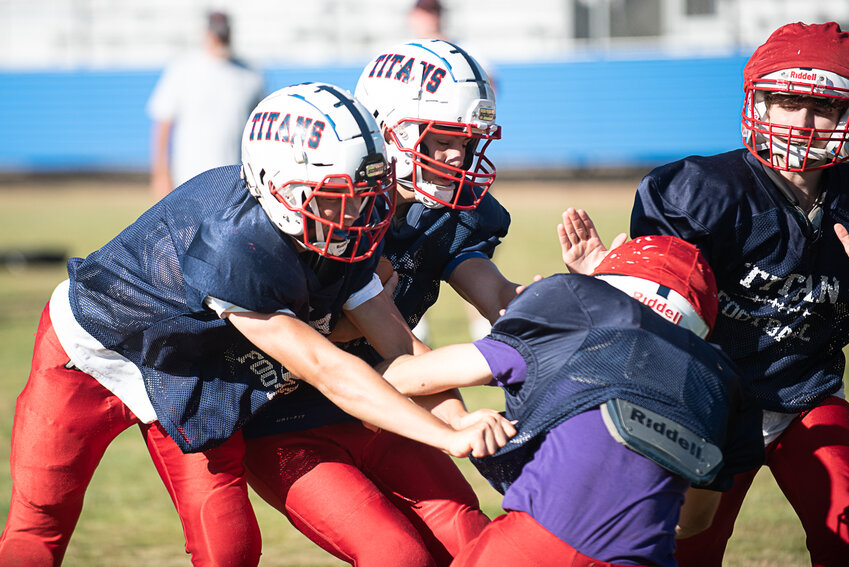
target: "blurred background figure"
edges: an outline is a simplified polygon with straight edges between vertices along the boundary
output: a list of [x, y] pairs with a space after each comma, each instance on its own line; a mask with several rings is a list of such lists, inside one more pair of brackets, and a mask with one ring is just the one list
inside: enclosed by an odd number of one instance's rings
[[[457, 39], [446, 36], [443, 30], [443, 17], [445, 10], [440, 0], [416, 0], [408, 13], [408, 29], [413, 38], [420, 38], [439, 39], [460, 45]], [[463, 41], [461, 47], [471, 53], [486, 72], [492, 88], [497, 91], [497, 84], [494, 65], [488, 58], [481, 47], [471, 44], [467, 41]]]
[[183, 56], [168, 65], [155, 87], [147, 106], [148, 114], [153, 121], [151, 157], [151, 187], [155, 197], [160, 198], [190, 178], [211, 168], [239, 162], [241, 133], [250, 111], [263, 99], [265, 89], [262, 75], [234, 57], [231, 48], [231, 27], [228, 15], [222, 12], [210, 12], [208, 18], [203, 49]]
[[439, 0], [416, 0], [408, 15], [408, 27], [413, 36], [419, 38], [427, 38], [449, 40], [442, 34], [442, 20], [441, 20], [443, 8]]

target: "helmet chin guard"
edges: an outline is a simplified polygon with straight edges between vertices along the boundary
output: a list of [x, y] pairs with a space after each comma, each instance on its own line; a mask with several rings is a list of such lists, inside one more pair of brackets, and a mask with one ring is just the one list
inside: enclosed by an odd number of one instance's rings
[[326, 257], [346, 262], [356, 262], [371, 256], [388, 228], [395, 206], [395, 187], [394, 164], [387, 160], [385, 145], [373, 117], [345, 91], [325, 83], [306, 83], [280, 89], [263, 100], [252, 113], [243, 133], [242, 144], [242, 174], [248, 189], [256, 198], [273, 224], [304, 247]]
[[[366, 66], [357, 84], [356, 96], [372, 113], [388, 134], [388, 155], [397, 161], [396, 174], [402, 185], [413, 190], [417, 199], [430, 208], [474, 209], [494, 182], [496, 172], [493, 164], [484, 154], [491, 142], [501, 137], [501, 129], [495, 122], [495, 101], [494, 92], [483, 68], [461, 48], [442, 40], [419, 40], [397, 46], [379, 55]], [[430, 133], [460, 138], [465, 141], [466, 153], [462, 167], [454, 167], [434, 160], [422, 141]], [[424, 181], [422, 171], [430, 171], [443, 181]]]

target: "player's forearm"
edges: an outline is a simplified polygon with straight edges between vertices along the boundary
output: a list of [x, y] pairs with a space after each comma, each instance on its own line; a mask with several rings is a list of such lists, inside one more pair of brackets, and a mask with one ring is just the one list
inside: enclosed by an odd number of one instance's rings
[[447, 424], [395, 390], [367, 365], [362, 362], [362, 367], [328, 370], [336, 373], [337, 379], [322, 380], [314, 384], [331, 401], [349, 414], [375, 426], [444, 450], [448, 450], [448, 436], [451, 430]]
[[488, 384], [493, 378], [487, 362], [475, 346], [467, 343], [447, 346], [416, 356], [406, 356], [397, 358], [383, 371], [383, 377], [402, 394], [414, 396], [434, 394], [462, 387]]
[[418, 397], [425, 397], [452, 389], [453, 385], [442, 386], [435, 380], [436, 376], [434, 373], [439, 371], [438, 365], [430, 364], [431, 360], [422, 360], [425, 355], [416, 356], [408, 355], [403, 355], [394, 359], [383, 368], [382, 374], [384, 379], [403, 395]]
[[423, 396], [415, 396], [413, 399], [418, 405], [426, 409], [444, 422], [450, 425], [456, 429], [460, 419], [469, 414], [458, 389], [453, 389], [445, 392]]

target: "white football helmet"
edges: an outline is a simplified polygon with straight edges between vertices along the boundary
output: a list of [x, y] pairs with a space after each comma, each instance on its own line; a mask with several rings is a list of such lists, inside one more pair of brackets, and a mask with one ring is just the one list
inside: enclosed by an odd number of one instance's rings
[[[745, 78], [745, 96], [741, 125], [744, 145], [763, 163], [778, 170], [799, 172], [825, 168], [846, 160], [849, 156], [849, 147], [847, 143], [849, 118], [849, 79], [839, 74], [822, 69], [788, 68], [766, 74], [758, 78]], [[771, 92], [783, 96], [797, 95], [828, 99], [842, 105], [844, 109], [836, 127], [831, 130], [804, 128], [776, 123], [770, 120], [766, 99]]]
[[[394, 165], [388, 161], [383, 137], [372, 115], [347, 92], [335, 86], [322, 83], [305, 83], [280, 89], [267, 97], [252, 111], [242, 136], [242, 175], [251, 194], [255, 196], [272, 222], [283, 232], [294, 237], [303, 246], [324, 256], [347, 262], [361, 261], [372, 254], [383, 236], [394, 213], [395, 199]], [[359, 218], [351, 223], [352, 212], [359, 213]], [[356, 212], [351, 208], [360, 201]]]
[[[354, 95], [372, 113], [389, 137], [388, 152], [396, 161], [398, 184], [414, 190], [417, 200], [432, 208], [474, 209], [495, 180], [495, 167], [484, 153], [492, 140], [501, 138], [500, 128], [495, 122], [495, 98], [491, 84], [484, 69], [461, 48], [443, 40], [423, 39], [397, 46], [380, 54], [367, 65], [361, 75]], [[430, 155], [431, 149], [422, 146], [422, 139], [429, 133], [467, 138], [465, 161], [461, 167], [453, 167], [435, 160]], [[421, 176], [424, 169], [441, 176], [442, 183], [426, 183]]]

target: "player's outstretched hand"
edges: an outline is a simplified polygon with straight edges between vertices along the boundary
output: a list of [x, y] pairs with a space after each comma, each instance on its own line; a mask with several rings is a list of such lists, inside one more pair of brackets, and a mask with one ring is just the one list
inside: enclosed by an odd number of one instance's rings
[[843, 225], [839, 224], [834, 224], [834, 230], [837, 236], [844, 248], [845, 253], [849, 256], [849, 232]]
[[453, 443], [448, 452], [455, 457], [465, 457], [469, 455], [480, 458], [494, 454], [510, 440], [516, 433], [515, 424], [505, 418], [499, 413], [494, 410], [482, 409], [470, 413], [463, 417], [455, 426], [463, 428], [456, 430]]
[[[610, 251], [604, 246], [594, 225], [588, 214], [582, 209], [569, 208], [561, 214], [563, 222], [557, 225], [557, 230], [562, 252], [562, 257], [565, 265], [570, 272], [589, 275]], [[614, 238], [610, 250], [624, 243], [628, 236], [624, 233], [621, 233]]]

